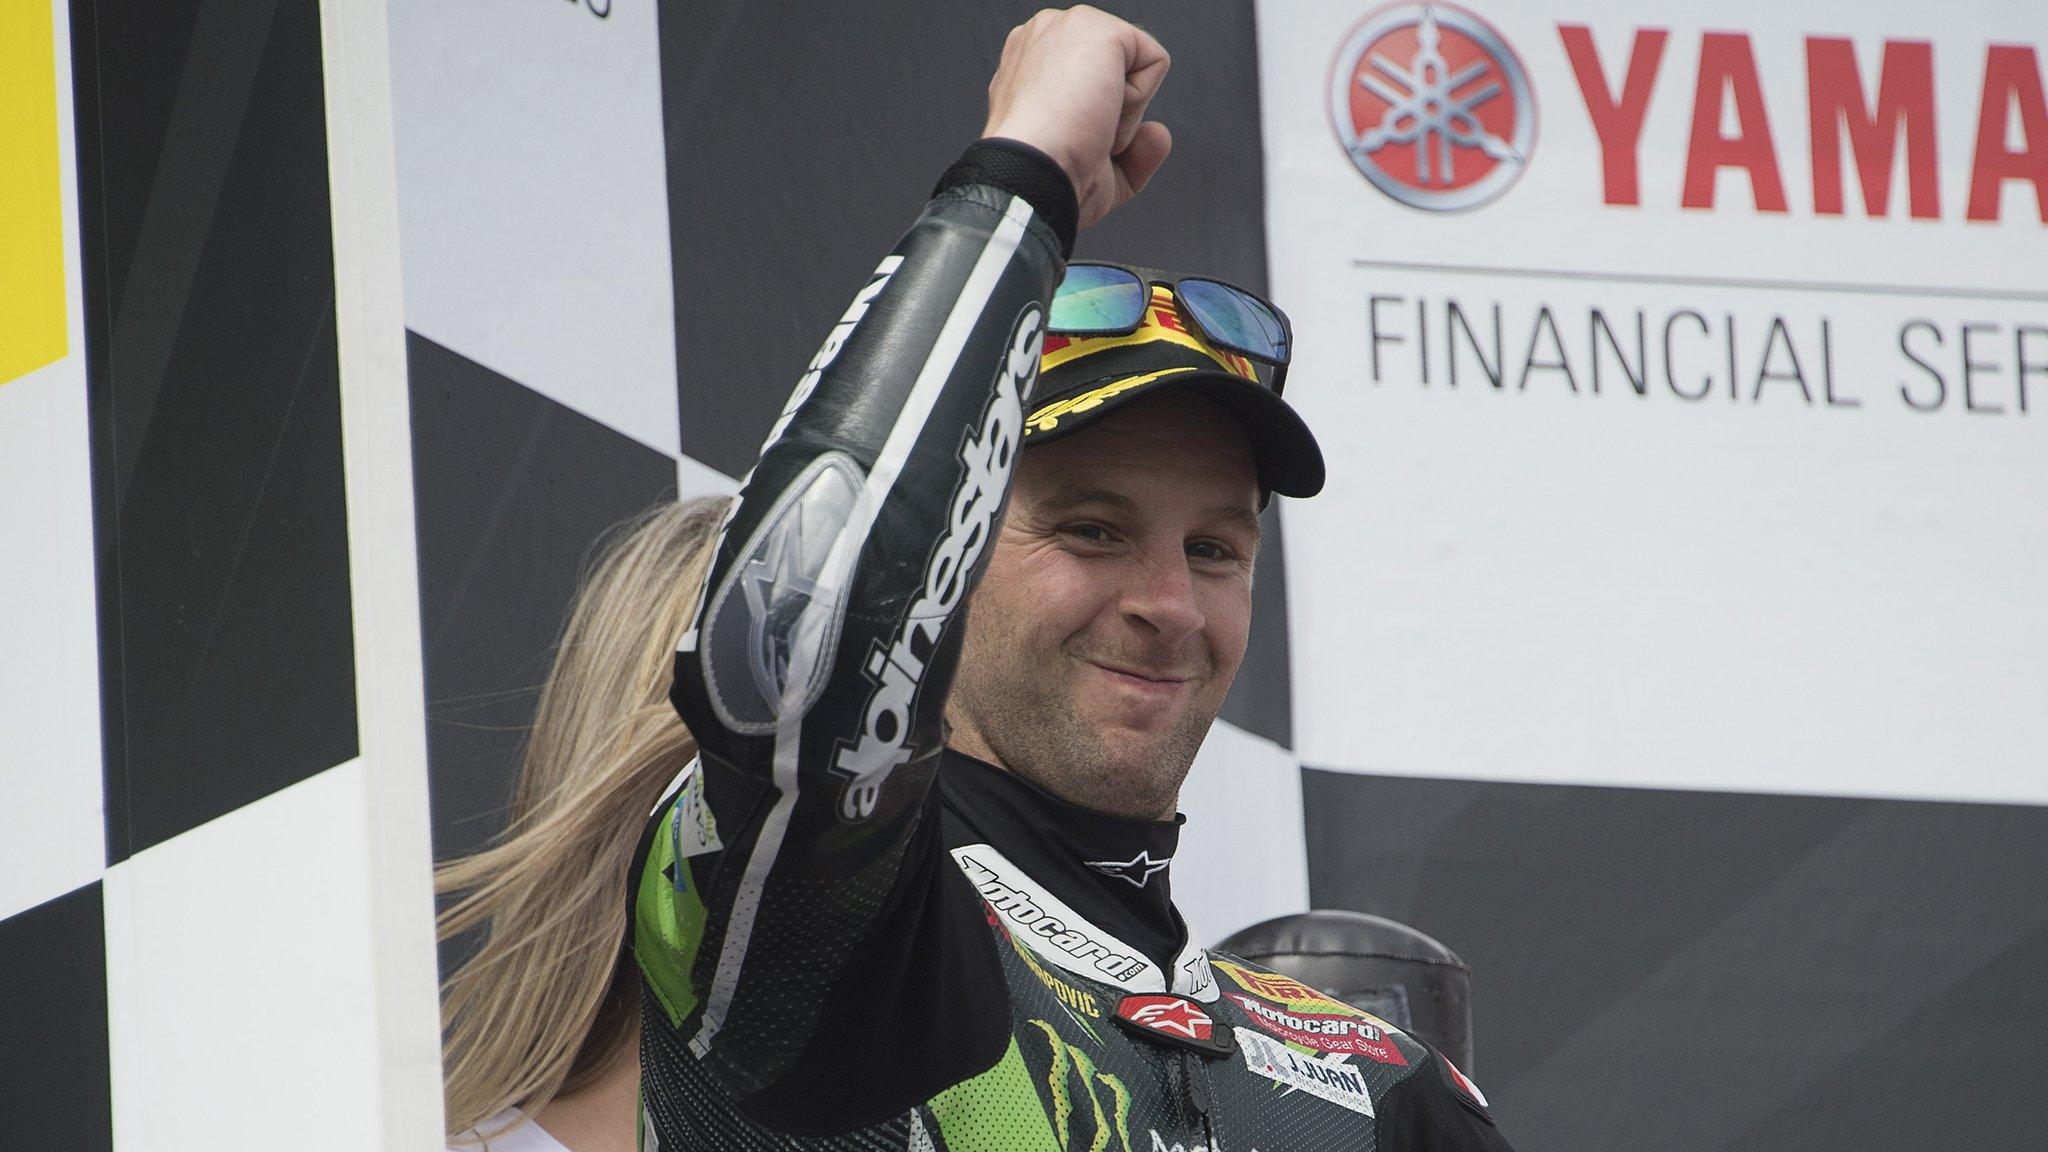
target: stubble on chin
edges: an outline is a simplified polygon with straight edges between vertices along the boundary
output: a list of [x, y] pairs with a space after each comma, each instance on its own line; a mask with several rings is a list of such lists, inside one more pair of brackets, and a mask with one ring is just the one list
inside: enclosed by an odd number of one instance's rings
[[1180, 716], [1163, 738], [1144, 742], [1144, 747], [1120, 746], [1113, 736], [1092, 727], [1079, 711], [1078, 701], [1063, 696], [1055, 685], [1033, 680], [1029, 686], [998, 701], [983, 701], [981, 729], [1004, 767], [1070, 803], [1113, 814], [1148, 819], [1170, 818], [1195, 755], [1206, 736], [1210, 718], [1194, 714]]

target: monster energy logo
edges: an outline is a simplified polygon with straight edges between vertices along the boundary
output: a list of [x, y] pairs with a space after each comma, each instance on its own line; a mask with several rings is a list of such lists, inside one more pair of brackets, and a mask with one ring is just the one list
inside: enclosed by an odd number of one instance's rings
[[1122, 1079], [1113, 1073], [1100, 1071], [1085, 1051], [1066, 1042], [1047, 1021], [1032, 1018], [1029, 1023], [1044, 1033], [1050, 1046], [1051, 1060], [1046, 1079], [1053, 1105], [1053, 1129], [1063, 1152], [1132, 1152], [1128, 1126], [1132, 1095]]

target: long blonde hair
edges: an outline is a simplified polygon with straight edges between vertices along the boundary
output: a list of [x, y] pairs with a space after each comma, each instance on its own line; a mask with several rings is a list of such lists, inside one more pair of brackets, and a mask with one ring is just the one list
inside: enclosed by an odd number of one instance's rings
[[436, 867], [436, 894], [456, 897], [437, 917], [440, 940], [476, 929], [482, 944], [441, 985], [446, 1123], [452, 1137], [515, 1105], [528, 1113], [597, 1079], [627, 1052], [639, 1006], [638, 974], [619, 961], [627, 922], [627, 871], [651, 807], [696, 752], [695, 742], [668, 702], [673, 653], [693, 611], [727, 502], [717, 497], [661, 506], [613, 530], [586, 571], [529, 732], [507, 829], [488, 848]]

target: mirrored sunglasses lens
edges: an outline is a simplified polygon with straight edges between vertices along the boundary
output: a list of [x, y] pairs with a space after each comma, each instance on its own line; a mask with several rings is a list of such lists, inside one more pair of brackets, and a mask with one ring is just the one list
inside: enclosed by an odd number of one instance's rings
[[1245, 355], [1280, 362], [1287, 361], [1289, 351], [1285, 330], [1278, 317], [1268, 306], [1238, 290], [1213, 281], [1188, 278], [1179, 284], [1179, 298], [1194, 314], [1204, 331], [1216, 342]]
[[1147, 295], [1145, 285], [1133, 274], [1122, 269], [1093, 265], [1071, 265], [1055, 294], [1048, 319], [1048, 330], [1058, 333], [1077, 334], [1122, 332], [1131, 330], [1142, 317]]

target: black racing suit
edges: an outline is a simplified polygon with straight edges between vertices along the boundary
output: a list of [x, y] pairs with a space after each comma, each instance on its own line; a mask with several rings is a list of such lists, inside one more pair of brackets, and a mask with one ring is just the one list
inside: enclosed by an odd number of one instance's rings
[[[999, 770], [944, 750], [942, 711], [960, 649], [968, 593], [985, 568], [1000, 521], [1042, 341], [1044, 313], [1073, 237], [1074, 196], [1061, 171], [1032, 149], [987, 142], [971, 147], [902, 241], [862, 286], [783, 410], [722, 534], [696, 616], [677, 656], [674, 700], [702, 752], [652, 818], [634, 873], [632, 946], [644, 983], [642, 1146], [676, 1150], [856, 1149], [1069, 1152], [1507, 1149], [1482, 1106], [1422, 1043], [1293, 982], [1200, 949], [1171, 905], [1166, 872], [1178, 826], [1115, 818], [1073, 807]], [[1126, 995], [1173, 992], [1186, 997], [1148, 1010], [1182, 1015], [1149, 1031], [1114, 1020]], [[1216, 1052], [1156, 1041], [1170, 1028], [1194, 1034], [1191, 1011]]]

